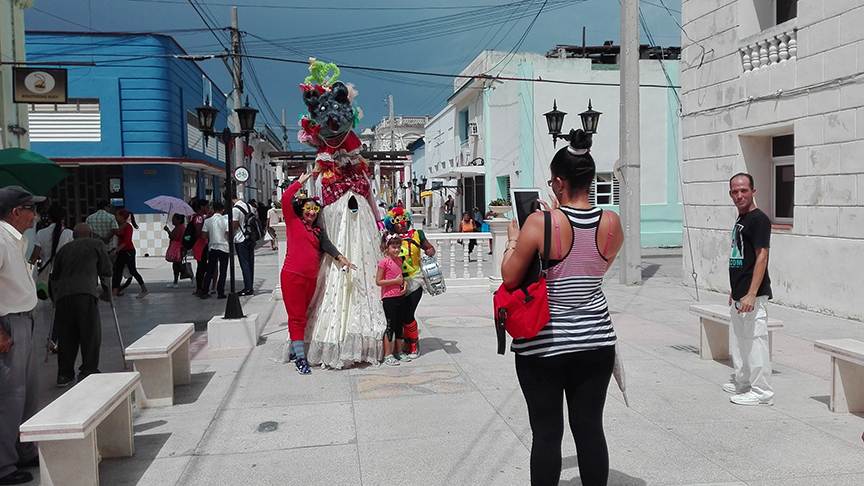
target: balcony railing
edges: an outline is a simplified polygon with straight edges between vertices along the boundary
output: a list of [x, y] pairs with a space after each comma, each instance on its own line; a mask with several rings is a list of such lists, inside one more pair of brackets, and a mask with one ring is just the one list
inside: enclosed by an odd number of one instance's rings
[[797, 27], [791, 29], [762, 37], [757, 40], [752, 40], [739, 49], [744, 73], [754, 71], [785, 62], [795, 60], [797, 56]]
[[[489, 281], [488, 277], [495, 274], [492, 268], [492, 257], [488, 254], [493, 233], [484, 232], [464, 233], [436, 233], [426, 232], [426, 237], [436, 249], [435, 257], [438, 262], [446, 284], [456, 286], [489, 286]], [[472, 239], [476, 240], [477, 244], [473, 251], [469, 256], [469, 241]]]

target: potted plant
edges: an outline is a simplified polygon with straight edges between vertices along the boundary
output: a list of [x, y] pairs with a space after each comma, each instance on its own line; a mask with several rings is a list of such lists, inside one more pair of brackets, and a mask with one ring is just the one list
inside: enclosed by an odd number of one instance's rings
[[490, 201], [489, 205], [489, 209], [494, 212], [500, 217], [502, 217], [504, 213], [510, 212], [512, 210], [512, 206], [508, 204], [506, 200], [500, 198]]
[[425, 209], [423, 204], [422, 203], [422, 202], [417, 200], [412, 197], [410, 208], [412, 214], [423, 214]]

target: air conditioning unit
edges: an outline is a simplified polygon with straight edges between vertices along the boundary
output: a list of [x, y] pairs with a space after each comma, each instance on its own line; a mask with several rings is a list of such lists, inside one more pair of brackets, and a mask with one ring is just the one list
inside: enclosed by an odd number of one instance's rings
[[469, 123], [468, 125], [468, 129], [469, 135], [474, 136], [479, 136], [479, 128], [477, 123]]

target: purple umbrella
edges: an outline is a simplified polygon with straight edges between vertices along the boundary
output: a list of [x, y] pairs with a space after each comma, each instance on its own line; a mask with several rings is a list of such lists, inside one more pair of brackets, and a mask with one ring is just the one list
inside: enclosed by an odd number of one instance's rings
[[196, 212], [184, 201], [178, 198], [170, 196], [161, 195], [144, 202], [152, 209], [170, 214], [180, 214], [188, 217]]

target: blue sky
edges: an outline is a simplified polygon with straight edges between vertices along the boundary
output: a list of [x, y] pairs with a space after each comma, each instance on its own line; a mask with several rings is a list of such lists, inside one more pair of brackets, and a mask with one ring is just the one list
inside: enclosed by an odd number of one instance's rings
[[[228, 33], [219, 29], [231, 26], [231, 5], [236, 6], [247, 54], [302, 61], [311, 56], [336, 64], [399, 70], [457, 74], [484, 49], [511, 51], [522, 41], [518, 51], [547, 52], [559, 44], [581, 45], [582, 26], [587, 27], [587, 45], [600, 45], [608, 39], [620, 44], [620, 3], [607, 0], [440, 0], [436, 2], [413, 0], [314, 1], [308, 0], [192, 0], [198, 10], [187, 0], [35, 0], [34, 7], [24, 11], [27, 30], [58, 31], [148, 32], [170, 34], [190, 54], [216, 54], [228, 43]], [[359, 129], [377, 124], [388, 112], [386, 97], [393, 94], [396, 115], [435, 115], [445, 106], [447, 97], [452, 93], [453, 78], [381, 73], [343, 68], [340, 80], [354, 83], [360, 94], [357, 100], [365, 115]], [[308, 74], [306, 65], [259, 59], [245, 59], [243, 68], [250, 104], [261, 110], [258, 121], [277, 129], [281, 123], [281, 109], [285, 109], [289, 128], [293, 129], [304, 110], [298, 86]], [[680, 0], [642, 0], [641, 9], [654, 43], [664, 46], [680, 46]], [[231, 77], [221, 59], [198, 63], [225, 92], [231, 89]], [[650, 43], [644, 30], [640, 42]], [[207, 29], [202, 15], [216, 32]], [[288, 141], [297, 140], [292, 131]], [[292, 148], [301, 149], [295, 141]]]

